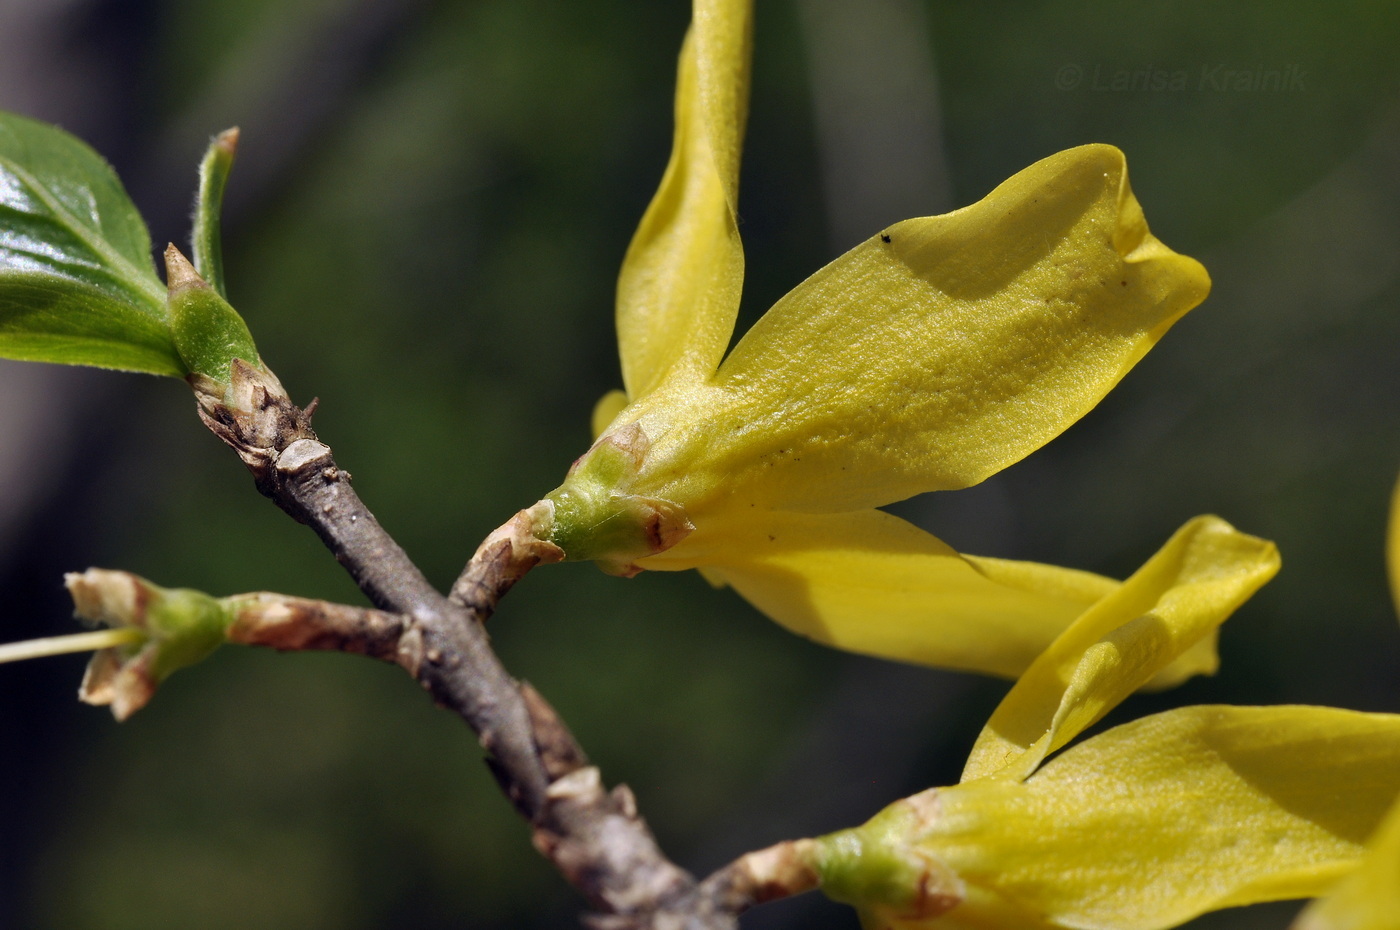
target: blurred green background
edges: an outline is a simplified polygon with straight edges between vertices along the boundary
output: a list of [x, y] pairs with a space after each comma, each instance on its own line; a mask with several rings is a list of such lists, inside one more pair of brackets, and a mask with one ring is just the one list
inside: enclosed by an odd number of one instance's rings
[[[1042, 451], [979, 487], [895, 507], [965, 550], [1128, 574], [1189, 516], [1212, 511], [1281, 545], [1285, 571], [1223, 629], [1223, 673], [1122, 707], [1114, 721], [1189, 702], [1308, 702], [1400, 712], [1400, 639], [1381, 561], [1385, 511], [1400, 459], [1400, 61], [1400, 6], [1392, 2], [971, 2], [762, 0], [741, 209], [748, 259], [745, 321], [841, 250], [893, 221], [968, 203], [1038, 157], [1090, 140], [1122, 146], [1154, 233], [1209, 266], [1216, 288], [1093, 414]], [[489, 529], [554, 486], [585, 445], [592, 402], [619, 382], [610, 313], [615, 270], [669, 151], [674, 58], [690, 12], [681, 0], [9, 0], [0, 6], [0, 106], [59, 122], [103, 150], [126, 179], [158, 242], [184, 242], [195, 165], [210, 134], [237, 123], [244, 137], [229, 193], [226, 257], [231, 296], [295, 400], [323, 399], [315, 423], [382, 522], [443, 588]], [[352, 657], [227, 650], [167, 683], [151, 706], [123, 726], [73, 700], [81, 657], [0, 670], [0, 927], [86, 929], [569, 927], [581, 904], [537, 855], [482, 765], [472, 736], [395, 670]], [[856, 823], [900, 795], [953, 779], [1004, 683], [841, 656], [791, 636], [692, 573], [619, 580], [569, 564], [532, 574], [490, 624], [506, 664], [552, 699], [611, 782], [629, 782], [667, 851], [703, 872], [750, 847]], [[258, 497], [241, 465], [198, 425], [184, 387], [143, 377], [0, 365], [0, 639], [68, 632], [61, 572], [105, 565], [220, 594], [259, 589], [362, 602], [314, 537]], [[755, 911], [745, 927], [855, 927], [851, 912], [813, 896]], [[1284, 927], [1295, 904], [1207, 917], [1200, 927]]]

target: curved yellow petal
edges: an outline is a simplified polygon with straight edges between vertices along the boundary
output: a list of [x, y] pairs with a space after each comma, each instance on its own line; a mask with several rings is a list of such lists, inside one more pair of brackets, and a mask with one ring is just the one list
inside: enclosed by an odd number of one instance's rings
[[692, 26], [682, 47], [678, 71], [673, 148], [663, 179], [630, 245], [619, 276], [616, 315], [624, 383], [630, 398], [642, 397], [669, 375], [697, 380], [711, 375], [728, 345], [740, 299], [744, 262], [736, 218], [739, 161], [748, 100], [752, 17], [751, 0], [695, 0]]
[[1303, 911], [1292, 930], [1400, 930], [1400, 801], [1393, 805], [1379, 828], [1369, 842], [1360, 868]]
[[964, 558], [933, 536], [900, 519], [876, 510], [841, 514], [766, 513], [754, 516], [743, 529], [717, 535], [699, 531], [667, 552], [640, 561], [648, 569], [706, 567], [709, 579], [722, 579], [765, 614], [796, 633], [837, 648], [909, 662], [1009, 676], [1017, 675], [1090, 604], [1117, 588], [1118, 582], [1089, 573], [1045, 565]]
[[973, 485], [1046, 443], [1091, 409], [1181, 315], [1204, 299], [1210, 282], [1200, 263], [1170, 251], [1151, 235], [1128, 185], [1123, 154], [1109, 145], [1090, 145], [1062, 152], [1019, 172], [978, 203], [944, 216], [909, 220], [892, 226], [819, 271], [776, 304], [742, 339], [714, 377], [713, 390], [683, 397], [696, 413], [687, 422], [658, 408], [670, 397], [639, 405], [636, 414], [654, 444], [648, 466], [658, 496], [684, 504], [699, 524], [707, 497], [767, 508], [830, 512], [878, 506], [926, 491]]
[[892, 805], [864, 826], [817, 840], [813, 863], [828, 894], [859, 907], [871, 928], [1072, 928], [1100, 930], [1162, 930], [1217, 908], [1316, 895], [1358, 865], [1365, 841], [1400, 788], [1400, 716], [1314, 707], [1248, 707], [1196, 706], [1158, 714], [1107, 731], [1058, 756], [1024, 782], [991, 778], [928, 791]]
[[[1065, 583], [1068, 577], [1086, 576], [1099, 583], [1110, 582], [1107, 587], [1097, 585], [1092, 589], [1084, 589], [1085, 604], [1090, 603], [1118, 588], [1119, 584], [1103, 577], [1082, 572], [1066, 574], [1066, 570], [1038, 563], [1013, 561], [964, 554], [963, 558], [971, 562], [994, 582], [1016, 586], [1024, 586], [1047, 593], [1056, 593], [1058, 585]], [[1212, 675], [1219, 669], [1218, 630], [1213, 629], [1159, 672], [1140, 690], [1155, 691], [1173, 688], [1198, 675]], [[1041, 570], [1052, 567], [1054, 574], [1046, 576]]]
[[1206, 516], [1187, 523], [1119, 589], [1090, 608], [1033, 663], [1000, 704], [978, 738], [963, 773], [963, 782], [995, 774], [1025, 779], [1050, 752], [1060, 748], [1211, 633], [1279, 569], [1279, 557], [1273, 543], [1240, 533], [1220, 518]]

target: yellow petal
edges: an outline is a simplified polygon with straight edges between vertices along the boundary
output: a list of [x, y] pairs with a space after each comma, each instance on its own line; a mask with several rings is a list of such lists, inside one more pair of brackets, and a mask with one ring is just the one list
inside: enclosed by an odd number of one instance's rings
[[1400, 716], [1311, 707], [1201, 707], [1174, 710], [1109, 730], [1062, 754], [1024, 782], [990, 778], [929, 792], [893, 806], [871, 822], [882, 830], [861, 828], [821, 840], [830, 851], [852, 850], [877, 862], [915, 851], [930, 863], [929, 874], [952, 874], [961, 885], [963, 900], [942, 915], [918, 919], [898, 890], [850, 881], [861, 874], [850, 862], [841, 863], [847, 899], [867, 912], [873, 925], [889, 927], [1058, 927], [1103, 930], [1160, 930], [1215, 909], [1318, 894], [1358, 864], [1365, 841], [1400, 788]]
[[935, 537], [902, 520], [877, 510], [842, 514], [768, 513], [754, 516], [745, 527], [720, 535], [697, 532], [667, 552], [640, 561], [646, 569], [707, 567], [710, 578], [724, 580], [760, 610], [794, 632], [841, 649], [915, 663], [1015, 676], [1089, 605], [1115, 589], [1119, 583], [1090, 573], [1036, 564], [964, 558]]
[[1210, 281], [1198, 262], [1170, 251], [1149, 234], [1138, 203], [1128, 187], [1123, 153], [1103, 144], [1062, 151], [1015, 175], [979, 203], [947, 215], [897, 223], [818, 272], [781, 300], [744, 336], [712, 381], [713, 391], [683, 397], [693, 410], [688, 422], [659, 408], [683, 399], [638, 405], [635, 415], [652, 440], [653, 495], [681, 503], [701, 526], [707, 495], [741, 506], [831, 512], [878, 506], [926, 491], [973, 485], [1046, 443], [1093, 407], [1176, 320], [1205, 297]]
[[1370, 841], [1360, 868], [1328, 892], [1326, 896], [1310, 905], [1294, 924], [1294, 930], [1398, 930], [1400, 926], [1400, 803], [1395, 803]]
[[618, 281], [617, 322], [624, 383], [631, 398], [643, 396], [669, 375], [699, 380], [711, 374], [729, 344], [742, 288], [743, 254], [736, 223], [738, 171], [748, 96], [751, 47], [751, 0], [695, 0], [693, 22], [682, 49], [678, 70], [673, 149], [664, 177], [628, 249]]
[[1312, 707], [1235, 708], [1190, 706], [1112, 729], [1053, 760], [1022, 785], [994, 778], [941, 792], [950, 832], [934, 841], [949, 866], [968, 882], [985, 885], [1064, 926], [1148, 930], [1172, 926], [1206, 911], [1257, 902], [1316, 895], [1357, 863], [1364, 842], [1400, 789], [1400, 717]]
[[[963, 558], [971, 562], [990, 579], [999, 583], [1023, 587], [1049, 594], [1058, 593], [1057, 585], [1065, 582], [1067, 578], [1087, 577], [1101, 583], [1109, 580], [1096, 575], [1046, 566], [1040, 563], [1011, 561], [964, 554]], [[1213, 629], [1167, 666], [1159, 671], [1141, 690], [1154, 691], [1176, 687], [1191, 677], [1214, 674], [1219, 669], [1218, 642], [1218, 631]], [[1117, 589], [1118, 583], [1114, 582], [1108, 586], [1097, 585], [1092, 589], [1087, 589], [1080, 595], [1086, 605]], [[1044, 574], [1046, 568], [1052, 568], [1053, 574]]]
[[1080, 616], [1028, 669], [997, 708], [975, 744], [963, 774], [963, 782], [999, 773], [1011, 778], [1026, 778], [1049, 753], [1064, 745], [1203, 639], [1278, 571], [1279, 557], [1273, 543], [1240, 533], [1218, 517], [1199, 517], [1182, 527], [1167, 544], [1117, 590]]
[[1400, 483], [1392, 494], [1386, 545], [1387, 570], [1394, 605], [1400, 612]]

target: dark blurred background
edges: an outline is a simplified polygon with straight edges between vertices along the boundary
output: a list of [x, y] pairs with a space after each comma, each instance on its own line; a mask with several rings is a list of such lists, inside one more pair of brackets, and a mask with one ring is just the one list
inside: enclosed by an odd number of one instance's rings
[[[1381, 561], [1385, 512], [1400, 460], [1400, 60], [1400, 6], [1392, 2], [921, 2], [917, 0], [762, 0], [741, 209], [748, 263], [746, 322], [821, 264], [887, 223], [968, 203], [1029, 162], [1076, 143], [1119, 144], [1155, 233], [1210, 267], [1216, 288], [1093, 414], [1044, 450], [979, 487], [895, 507], [964, 550], [1127, 574], [1189, 516], [1210, 511], [1281, 544], [1284, 573], [1224, 628], [1220, 676], [1129, 702], [1114, 721], [1190, 702], [1310, 702], [1400, 712], [1400, 639]], [[592, 402], [619, 382], [610, 312], [616, 267], [668, 155], [674, 59], [690, 11], [678, 0], [0, 0], [0, 106], [59, 123], [108, 155], [149, 220], [155, 243], [185, 242], [195, 165], [210, 134], [237, 123], [244, 137], [229, 193], [226, 245], [231, 297], [296, 400], [323, 399], [316, 424], [383, 523], [445, 588], [484, 533], [552, 487], [585, 444]], [[471, 735], [395, 669], [340, 655], [281, 655], [230, 648], [167, 682], [152, 705], [123, 726], [73, 699], [84, 659], [75, 656], [0, 668], [0, 927], [82, 930], [572, 927], [581, 904], [538, 856], [488, 776]], [[629, 782], [667, 850], [701, 872], [748, 848], [856, 823], [900, 795], [955, 780], [972, 739], [1006, 684], [841, 656], [793, 637], [691, 573], [619, 581], [581, 564], [533, 574], [491, 622], [499, 652], [558, 706], [611, 782]], [[70, 632], [62, 572], [104, 565], [219, 594], [259, 589], [362, 602], [314, 537], [258, 497], [241, 465], [199, 426], [183, 385], [144, 377], [0, 362], [0, 640]], [[854, 928], [851, 912], [813, 896], [755, 911], [745, 927]], [[1208, 917], [1199, 927], [1284, 927], [1295, 904]]]

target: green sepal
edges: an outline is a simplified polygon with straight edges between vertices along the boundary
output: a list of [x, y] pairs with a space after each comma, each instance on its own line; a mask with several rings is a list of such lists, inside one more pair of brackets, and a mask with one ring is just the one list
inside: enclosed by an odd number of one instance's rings
[[110, 166], [85, 143], [52, 126], [9, 113], [0, 113], [0, 357], [130, 370], [181, 377], [186, 375], [169, 328], [164, 288], [152, 265], [149, 235], [142, 220]]

